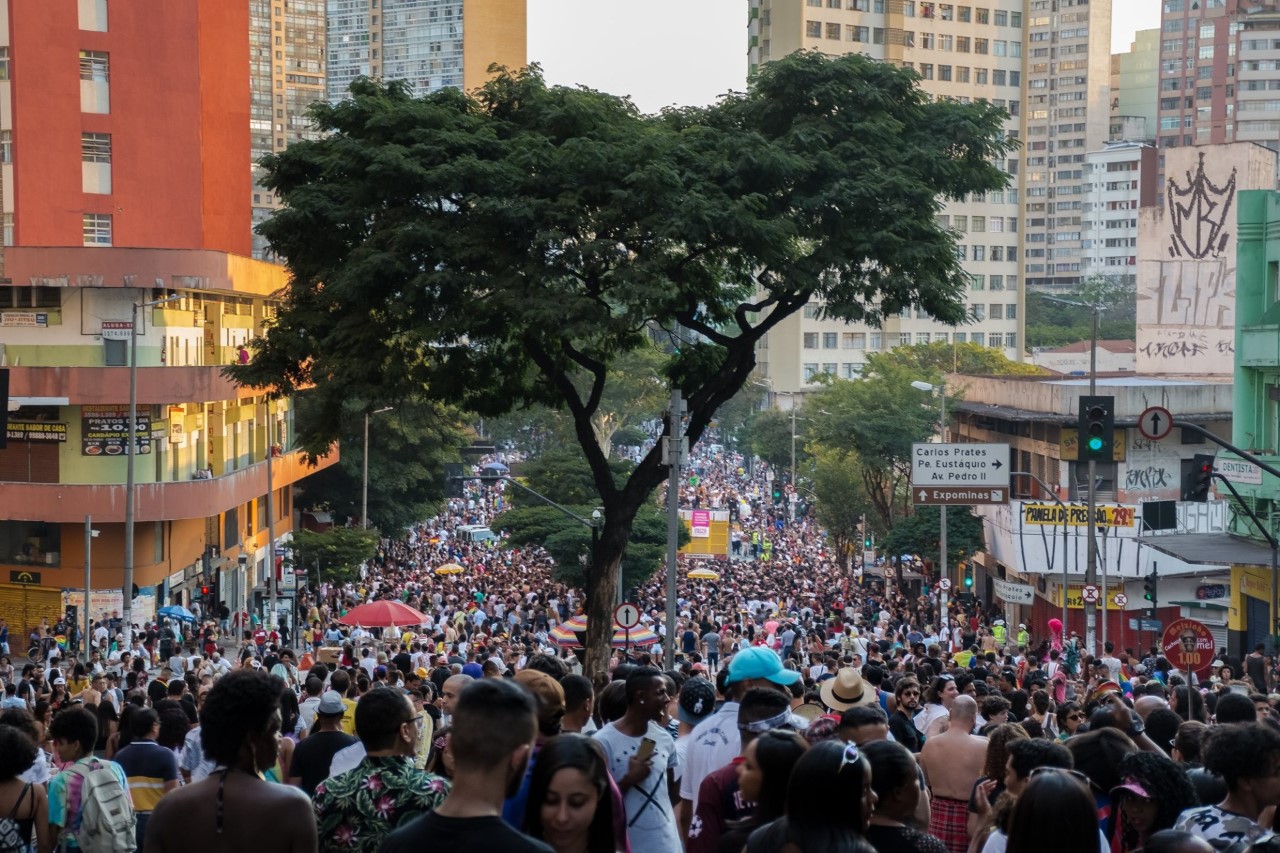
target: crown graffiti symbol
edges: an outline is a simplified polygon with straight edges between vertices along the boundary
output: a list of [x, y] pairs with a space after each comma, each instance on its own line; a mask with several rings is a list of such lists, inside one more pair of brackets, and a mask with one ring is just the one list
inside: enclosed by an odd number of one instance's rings
[[1215, 185], [1205, 173], [1205, 153], [1200, 153], [1195, 174], [1186, 171], [1186, 184], [1181, 188], [1171, 177], [1167, 187], [1168, 209], [1171, 221], [1170, 256], [1197, 259], [1219, 256], [1225, 249], [1230, 235], [1225, 230], [1236, 192], [1237, 169], [1233, 168], [1229, 179], [1224, 186]]

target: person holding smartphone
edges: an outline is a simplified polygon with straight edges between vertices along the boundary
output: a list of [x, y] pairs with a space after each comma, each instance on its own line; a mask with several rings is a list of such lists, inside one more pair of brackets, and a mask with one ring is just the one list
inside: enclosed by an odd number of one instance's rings
[[628, 676], [625, 683], [627, 710], [621, 718], [604, 726], [593, 738], [605, 751], [610, 772], [624, 796], [628, 838], [632, 850], [648, 853], [682, 853], [682, 845], [671, 805], [677, 759], [674, 741], [668, 732], [658, 724], [669, 701], [666, 681], [659, 669], [641, 666]]

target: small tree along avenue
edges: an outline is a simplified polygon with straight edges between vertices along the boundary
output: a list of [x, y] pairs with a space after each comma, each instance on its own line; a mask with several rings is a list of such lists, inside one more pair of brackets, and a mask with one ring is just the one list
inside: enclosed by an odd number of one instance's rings
[[[547, 86], [536, 68], [498, 75], [472, 96], [452, 88], [415, 100], [401, 83], [355, 82], [348, 101], [312, 107], [322, 137], [266, 158], [267, 184], [287, 206], [259, 228], [292, 273], [285, 306], [247, 365], [227, 368], [237, 380], [287, 393], [311, 382], [335, 412], [353, 389], [373, 401], [420, 393], [488, 417], [530, 404], [567, 411], [605, 512], [598, 567], [584, 578], [589, 614], [609, 614], [619, 565], [636, 513], [668, 475], [656, 445], [620, 483], [615, 482], [596, 425], [612, 370], [656, 336], [675, 350], [665, 372], [689, 403], [684, 429], [692, 444], [755, 369], [756, 346], [771, 329], [812, 301], [830, 318], [875, 321], [914, 305], [951, 324], [963, 321], [967, 279], [956, 260], [954, 236], [936, 223], [942, 202], [1005, 187], [1008, 177], [993, 164], [1013, 147], [1001, 132], [1005, 112], [989, 104], [934, 100], [919, 90], [914, 72], [853, 55], [836, 58], [801, 52], [765, 66], [745, 94], [728, 94], [713, 106], [641, 115], [628, 100], [585, 89]], [[609, 650], [609, 619], [591, 619], [585, 670], [604, 670]], [[321, 450], [337, 437], [322, 418], [303, 443]]]

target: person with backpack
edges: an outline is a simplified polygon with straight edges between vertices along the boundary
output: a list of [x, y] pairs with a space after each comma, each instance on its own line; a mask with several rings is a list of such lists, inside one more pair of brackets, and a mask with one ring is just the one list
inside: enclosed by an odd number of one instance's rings
[[61, 760], [70, 764], [51, 780], [48, 787], [49, 824], [54, 832], [54, 841], [59, 850], [80, 850], [86, 853], [128, 853], [136, 849], [135, 814], [124, 770], [113, 761], [94, 757], [93, 752], [97, 737], [97, 720], [92, 713], [80, 706], [73, 706], [55, 716], [49, 727], [49, 735]]

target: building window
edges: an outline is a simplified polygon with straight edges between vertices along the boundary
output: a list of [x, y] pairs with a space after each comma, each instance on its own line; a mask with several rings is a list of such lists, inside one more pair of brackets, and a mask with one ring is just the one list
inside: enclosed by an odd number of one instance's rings
[[953, 342], [958, 344], [966, 342], [967, 338], [967, 333], [960, 332], [956, 332], [953, 336]]
[[822, 26], [821, 22], [815, 21], [806, 21], [806, 37], [813, 38], [821, 38], [822, 32]]
[[1017, 305], [1016, 304], [1009, 304], [1005, 306], [1005, 319], [1010, 320], [1017, 320]]
[[0, 130], [0, 164], [9, 165], [13, 163], [12, 154], [12, 130]]
[[108, 16], [107, 9], [107, 0], [78, 0], [78, 23], [79, 29], [85, 31], [106, 32]]
[[112, 246], [112, 218], [111, 214], [87, 213], [82, 216], [84, 246]]
[[4, 213], [2, 219], [2, 224], [0, 233], [4, 246], [14, 246], [14, 214], [10, 213]]
[[911, 332], [901, 332], [899, 335], [899, 346], [911, 346], [913, 337]]
[[836, 376], [837, 368], [837, 363], [822, 363], [822, 373], [834, 377]]
[[6, 81], [10, 79], [10, 59], [9, 46], [0, 47], [0, 81]]
[[1003, 334], [999, 333], [991, 333], [988, 338], [988, 346], [995, 348], [1002, 348], [1004, 344], [1003, 341]]
[[844, 349], [864, 350], [866, 347], [866, 333], [844, 333]]
[[823, 349], [834, 349], [838, 347], [838, 333], [834, 332], [826, 332], [822, 334], [823, 340]]
[[79, 51], [80, 75], [81, 80], [104, 81], [109, 81], [109, 61], [107, 52], [95, 51], [83, 51]]
[[1004, 304], [991, 304], [989, 307], [989, 311], [990, 319], [995, 320], [1000, 320], [1004, 319]]
[[817, 349], [819, 346], [819, 335], [815, 332], [807, 332], [803, 334], [803, 348], [808, 349]]
[[879, 331], [874, 331], [869, 333], [868, 349], [875, 351], [881, 350], [883, 345], [882, 342], [883, 333]]
[[803, 380], [810, 383], [818, 372], [818, 363], [803, 363]]
[[970, 341], [975, 344], [980, 345], [985, 345], [985, 334], [981, 332], [970, 333]]
[[825, 37], [829, 40], [841, 40], [841, 28], [840, 24], [834, 23], [827, 23], [825, 30]]
[[82, 133], [82, 161], [89, 163], [98, 163], [111, 164], [111, 135], [103, 133]]

